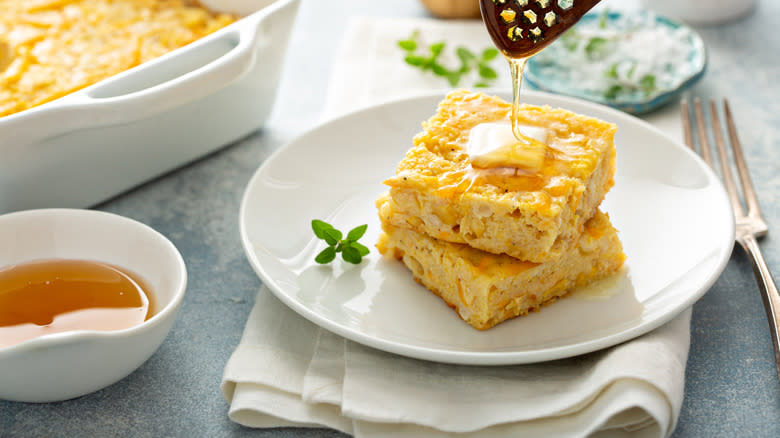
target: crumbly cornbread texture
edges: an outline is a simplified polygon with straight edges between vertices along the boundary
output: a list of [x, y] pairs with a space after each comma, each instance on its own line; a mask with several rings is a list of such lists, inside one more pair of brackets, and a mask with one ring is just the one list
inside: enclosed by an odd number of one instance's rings
[[190, 43], [235, 21], [232, 15], [212, 13], [190, 0], [0, 0], [0, 117], [18, 112], [45, 103], [78, 90]]
[[625, 259], [619, 239], [606, 214], [598, 212], [585, 224], [584, 231], [573, 248], [554, 260], [540, 264], [524, 261], [505, 255], [497, 255], [472, 248], [467, 245], [445, 242], [406, 228], [402, 228], [383, 222], [384, 233], [380, 237], [377, 247], [382, 254], [399, 259], [413, 272], [414, 278], [444, 300], [465, 321], [480, 330], [488, 329], [503, 321], [534, 311], [566, 294], [572, 289], [612, 274], [619, 270]]
[[432, 117], [423, 124], [424, 130], [414, 138], [413, 146], [399, 164], [395, 175], [385, 181], [390, 188], [390, 197], [378, 205], [381, 219], [395, 226], [411, 229], [445, 241], [461, 243], [495, 254], [504, 253], [523, 260], [541, 262], [556, 259], [576, 242], [584, 224], [594, 213], [607, 192], [613, 186], [616, 162], [613, 140], [617, 128], [612, 124], [561, 109], [523, 105], [519, 115], [521, 124], [547, 129], [547, 146], [541, 170], [530, 172], [513, 168], [473, 169], [466, 151], [470, 130], [480, 123], [510, 120], [511, 105], [499, 98], [465, 90], [457, 90], [448, 94]]

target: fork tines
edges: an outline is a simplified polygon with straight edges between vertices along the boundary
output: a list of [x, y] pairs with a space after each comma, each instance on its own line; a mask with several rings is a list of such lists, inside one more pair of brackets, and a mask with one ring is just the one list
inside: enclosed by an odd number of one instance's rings
[[[728, 101], [724, 98], [722, 110], [728, 136], [728, 142], [724, 135], [724, 131], [715, 101], [710, 99], [709, 111], [710, 115], [711, 135], [708, 133], [707, 124], [700, 99], [695, 98], [693, 111], [696, 125], [695, 135], [699, 148], [699, 155], [716, 171], [712, 153], [710, 138], [714, 140], [720, 165], [720, 173], [737, 217], [746, 215], [739, 196], [736, 182], [733, 177], [730, 163], [732, 162], [728, 152], [726, 144], [730, 144], [733, 157], [748, 210], [748, 216], [760, 217], [760, 210], [755, 192], [744, 157]], [[694, 131], [692, 127], [688, 102], [684, 99], [681, 103], [685, 143], [695, 151]]]
[[[756, 278], [762, 297], [770, 328], [770, 333], [774, 349], [777, 372], [780, 379], [780, 294], [757, 240], [768, 233], [768, 225], [761, 216], [754, 188], [749, 175], [728, 102], [724, 100], [723, 111], [732, 152], [748, 209], [746, 216], [737, 192], [736, 185], [731, 173], [730, 159], [726, 149], [723, 130], [715, 103], [711, 100], [710, 105], [711, 122], [709, 124], [718, 152], [723, 182], [726, 186], [734, 210], [735, 228], [735, 239], [744, 249], [751, 260]], [[701, 156], [713, 167], [707, 125], [699, 99], [694, 100], [697, 137]], [[695, 150], [693, 139], [694, 135], [687, 101], [683, 101], [681, 105], [685, 139], [689, 146]]]

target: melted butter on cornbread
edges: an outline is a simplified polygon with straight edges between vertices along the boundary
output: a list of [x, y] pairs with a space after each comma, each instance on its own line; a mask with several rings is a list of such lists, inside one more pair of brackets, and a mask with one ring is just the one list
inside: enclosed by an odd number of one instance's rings
[[235, 21], [232, 15], [211, 13], [190, 0], [0, 0], [0, 111], [0, 117], [28, 109], [66, 95], [190, 43]]
[[[592, 173], [599, 163], [605, 139], [611, 139], [616, 129], [613, 125], [585, 116], [547, 106], [521, 105], [518, 117], [522, 125], [543, 128], [546, 133], [544, 155], [541, 165], [535, 169], [512, 167], [474, 168], [468, 150], [471, 131], [480, 124], [493, 123], [508, 123], [512, 108], [510, 104], [496, 97], [464, 90], [456, 90], [448, 95], [438, 108], [436, 114], [423, 124], [424, 131], [414, 137], [414, 146], [399, 166], [395, 175], [384, 182], [391, 187], [433, 187], [441, 197], [450, 198], [470, 193], [489, 197], [518, 196], [518, 201], [525, 203], [541, 214], [552, 216], [557, 215], [561, 207], [552, 198], [565, 197], [582, 189], [582, 181]], [[404, 179], [406, 170], [418, 173], [416, 178]]]
[[470, 130], [468, 142], [466, 148], [472, 167], [479, 169], [485, 169], [507, 167], [523, 169], [534, 172], [541, 170], [544, 161], [547, 138], [547, 130], [540, 127], [524, 125], [518, 127], [523, 135], [523, 139], [519, 140], [514, 135], [511, 123], [507, 122], [490, 122], [478, 124]]

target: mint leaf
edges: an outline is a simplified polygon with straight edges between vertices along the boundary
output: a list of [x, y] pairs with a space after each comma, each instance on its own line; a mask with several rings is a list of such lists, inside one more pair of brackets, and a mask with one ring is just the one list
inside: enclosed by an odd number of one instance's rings
[[342, 238], [342, 233], [334, 228], [324, 230], [324, 240], [330, 245], [337, 245]]
[[618, 79], [618, 75], [617, 71], [618, 63], [613, 63], [610, 67], [605, 73], [606, 77]]
[[640, 79], [639, 83], [642, 89], [648, 93], [653, 91], [656, 87], [656, 76], [651, 74], [647, 74]]
[[325, 239], [325, 230], [332, 229], [334, 228], [331, 225], [323, 221], [314, 219], [311, 224], [313, 231], [316, 236], [321, 239]]
[[446, 76], [450, 74], [449, 70], [445, 67], [440, 64], [436, 63], [432, 64], [432, 72], [438, 76]]
[[464, 47], [458, 47], [456, 50], [456, 54], [460, 61], [464, 64], [468, 64], [474, 61], [476, 57], [471, 51]]
[[609, 100], [614, 100], [616, 99], [618, 94], [624, 89], [623, 86], [619, 85], [614, 85], [611, 87], [605, 92], [604, 97]]
[[410, 65], [415, 66], [421, 66], [425, 61], [426, 60], [422, 57], [413, 55], [409, 55], [404, 58], [405, 62]]
[[416, 41], [412, 40], [400, 40], [402, 41], [398, 41], [398, 46], [402, 49], [409, 52], [413, 51], [417, 49], [417, 45]]
[[600, 37], [592, 37], [588, 42], [585, 47], [585, 51], [586, 55], [589, 59], [594, 60], [600, 58], [604, 54], [608, 41], [606, 38]]
[[350, 263], [356, 264], [360, 263], [362, 259], [361, 255], [357, 249], [350, 246], [345, 246], [342, 251], [342, 259]]
[[561, 35], [560, 39], [566, 50], [572, 52], [576, 50], [579, 44], [580, 39], [579, 36], [574, 28], [571, 28], [562, 35]]
[[430, 50], [431, 54], [435, 57], [438, 57], [446, 46], [446, 43], [442, 42], [437, 43], [433, 44], [430, 46]]
[[608, 20], [609, 16], [609, 11], [606, 7], [601, 14], [599, 18], [599, 28], [604, 29], [608, 28], [607, 27]]
[[335, 259], [336, 253], [335, 249], [331, 246], [326, 248], [318, 254], [315, 258], [315, 262], [321, 264], [325, 264], [329, 263]]
[[347, 236], [347, 240], [354, 242], [355, 242], [361, 238], [365, 233], [367, 229], [367, 224], [365, 224], [354, 228], [348, 232]]
[[489, 48], [487, 49], [486, 49], [482, 52], [481, 57], [482, 61], [488, 61], [492, 60], [498, 56], [499, 52], [497, 49], [493, 48]]
[[496, 79], [498, 76], [495, 70], [488, 66], [480, 63], [479, 68], [479, 75], [484, 79]]
[[632, 78], [635, 72], [637, 64], [635, 61], [631, 66], [627, 73], [627, 78], [630, 79]]
[[350, 246], [358, 251], [358, 252], [361, 256], [365, 256], [369, 254], [369, 249], [365, 246], [357, 242], [352, 241], [354, 242], [350, 242]]

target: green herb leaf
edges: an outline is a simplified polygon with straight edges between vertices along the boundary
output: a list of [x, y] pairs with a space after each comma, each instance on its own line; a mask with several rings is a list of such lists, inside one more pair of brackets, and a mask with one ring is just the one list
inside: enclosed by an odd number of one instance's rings
[[445, 67], [440, 64], [436, 63], [432, 64], [432, 72], [438, 76], [446, 76], [450, 74], [450, 71]]
[[617, 96], [620, 92], [624, 90], [624, 87], [620, 85], [613, 85], [605, 92], [604, 97], [609, 100], [615, 100]]
[[398, 41], [398, 44], [400, 48], [404, 50], [409, 52], [413, 51], [417, 49], [417, 42], [413, 40], [409, 39], [411, 40], [402, 40]]
[[367, 256], [370, 252], [368, 248], [365, 246], [357, 242], [350, 242], [351, 247], [356, 249], [361, 256]]
[[336, 253], [334, 247], [330, 246], [319, 253], [315, 258], [315, 262], [321, 264], [325, 264], [329, 263], [335, 259]]
[[357, 249], [350, 246], [344, 246], [342, 253], [342, 259], [350, 263], [357, 264], [361, 263], [362, 257]]
[[498, 76], [495, 70], [488, 66], [480, 63], [479, 68], [479, 75], [484, 79], [496, 79]]
[[343, 260], [353, 263], [359, 263], [363, 257], [369, 254], [369, 249], [356, 241], [365, 235], [367, 228], [367, 224], [360, 225], [350, 230], [347, 234], [346, 238], [342, 239], [343, 233], [324, 221], [314, 219], [312, 222], [312, 228], [317, 237], [323, 239], [328, 243], [328, 247], [321, 251], [315, 258], [315, 262], [322, 264], [329, 263], [335, 259], [337, 253], [341, 252]]
[[360, 239], [365, 233], [367, 229], [367, 224], [365, 224], [354, 228], [348, 232], [347, 236], [347, 240], [354, 242]]
[[639, 83], [642, 89], [649, 93], [656, 89], [656, 76], [652, 74], [647, 74], [640, 79]]
[[462, 64], [466, 65], [474, 61], [476, 57], [470, 50], [464, 47], [458, 47], [456, 50], [456, 54], [459, 59], [462, 63]]
[[630, 79], [632, 78], [635, 72], [637, 64], [636, 62], [633, 62], [627, 73], [627, 78]]
[[342, 233], [334, 228], [324, 229], [324, 240], [330, 245], [337, 245], [342, 238]]
[[482, 61], [488, 61], [492, 60], [498, 56], [499, 52], [497, 49], [493, 48], [489, 48], [482, 51], [481, 57]]
[[314, 219], [311, 224], [313, 231], [316, 236], [321, 239], [325, 239], [325, 230], [334, 228], [331, 225], [323, 221]]
[[585, 52], [587, 57], [592, 60], [597, 59], [603, 54], [607, 46], [608, 42], [607, 38], [599, 37], [592, 37], [588, 42], [585, 47]]
[[611, 78], [617, 79], [618, 77], [617, 69], [618, 67], [618, 63], [613, 63], [610, 67], [605, 73], [605, 76]]
[[425, 62], [425, 58], [418, 56], [413, 55], [409, 55], [404, 58], [405, 62], [410, 65], [415, 66], [420, 66], [424, 64]]
[[599, 18], [599, 28], [604, 29], [608, 28], [607, 27], [608, 20], [609, 16], [609, 11], [606, 7], [601, 14]]
[[574, 28], [571, 28], [562, 35], [561, 35], [560, 39], [566, 50], [572, 52], [576, 50], [579, 44], [579, 40], [580, 40], [579, 36]]
[[415, 30], [409, 38], [397, 41], [397, 46], [405, 52], [404, 62], [413, 67], [419, 68], [423, 72], [430, 71], [435, 75], [447, 80], [451, 87], [457, 87], [465, 75], [470, 75], [476, 68], [479, 78], [478, 83], [483, 87], [489, 87], [491, 82], [499, 76], [494, 69], [488, 64], [500, 54], [495, 48], [489, 47], [476, 54], [467, 48], [460, 46], [455, 49], [455, 54], [460, 62], [459, 66], [450, 68], [446, 63], [437, 61], [447, 48], [447, 41], [441, 41], [426, 47], [419, 42], [419, 31]]
[[444, 49], [446, 47], [446, 43], [444, 42], [440, 42], [438, 43], [433, 44], [430, 46], [430, 50], [431, 54], [435, 57], [438, 57]]
[[461, 72], [451, 72], [449, 73], [451, 74], [447, 75], [447, 79], [451, 87], [456, 87], [460, 81], [461, 76]]
[[476, 88], [487, 88], [491, 86], [492, 85], [486, 82], [478, 82], [473, 85]]

